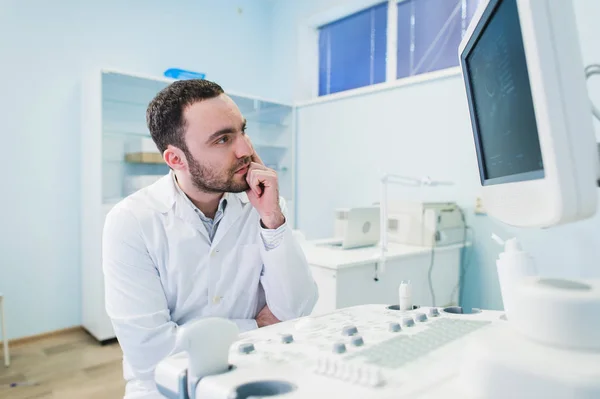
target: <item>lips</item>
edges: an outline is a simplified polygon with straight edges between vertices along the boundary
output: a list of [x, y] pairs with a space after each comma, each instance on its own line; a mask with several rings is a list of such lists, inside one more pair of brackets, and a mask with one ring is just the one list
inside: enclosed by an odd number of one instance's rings
[[247, 172], [249, 168], [249, 165], [246, 165], [242, 167], [235, 172], [235, 174], [242, 174]]

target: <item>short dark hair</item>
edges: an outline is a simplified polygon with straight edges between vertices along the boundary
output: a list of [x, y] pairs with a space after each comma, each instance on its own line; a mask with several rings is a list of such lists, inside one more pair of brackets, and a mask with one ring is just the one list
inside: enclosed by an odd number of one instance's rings
[[225, 92], [221, 86], [213, 82], [203, 79], [177, 80], [159, 92], [149, 104], [146, 113], [146, 122], [152, 138], [157, 147], [161, 153], [167, 149], [168, 145], [172, 145], [188, 153], [184, 138], [185, 122], [183, 115], [185, 108], [199, 101], [216, 97]]

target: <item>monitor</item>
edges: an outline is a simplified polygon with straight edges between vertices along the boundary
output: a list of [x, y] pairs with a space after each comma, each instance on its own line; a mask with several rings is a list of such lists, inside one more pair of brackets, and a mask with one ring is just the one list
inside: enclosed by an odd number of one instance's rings
[[595, 214], [597, 199], [597, 182], [600, 172], [592, 116], [588, 97], [575, 17], [571, 1], [539, 0], [482, 0], [460, 44], [459, 59], [464, 82], [480, 176], [483, 203], [489, 215], [507, 224], [522, 227], [548, 227], [587, 218]]

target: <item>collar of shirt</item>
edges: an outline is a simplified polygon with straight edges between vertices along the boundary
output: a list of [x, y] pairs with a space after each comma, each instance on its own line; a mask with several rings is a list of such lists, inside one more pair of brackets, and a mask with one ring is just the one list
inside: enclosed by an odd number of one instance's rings
[[199, 217], [203, 223], [206, 228], [209, 235], [210, 240], [212, 241], [216, 232], [218, 225], [223, 218], [225, 209], [227, 205], [227, 200], [225, 194], [221, 199], [216, 213], [214, 219], [207, 217], [200, 209], [196, 207], [190, 199], [183, 191], [179, 185], [177, 181], [176, 176], [172, 172], [173, 182], [176, 188], [178, 194], [182, 196], [185, 200], [192, 208]]

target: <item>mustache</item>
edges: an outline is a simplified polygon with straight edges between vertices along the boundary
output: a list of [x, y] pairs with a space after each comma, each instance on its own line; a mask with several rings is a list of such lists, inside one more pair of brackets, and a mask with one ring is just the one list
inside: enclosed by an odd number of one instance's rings
[[251, 164], [252, 158], [250, 157], [246, 157], [242, 159], [232, 168], [232, 172], [234, 172], [242, 168]]

